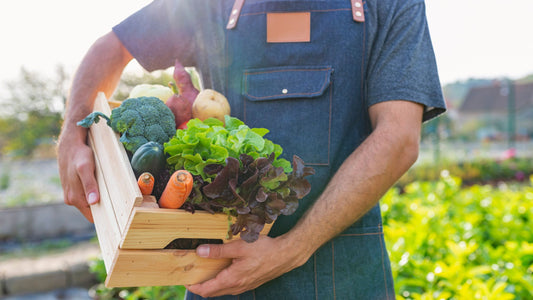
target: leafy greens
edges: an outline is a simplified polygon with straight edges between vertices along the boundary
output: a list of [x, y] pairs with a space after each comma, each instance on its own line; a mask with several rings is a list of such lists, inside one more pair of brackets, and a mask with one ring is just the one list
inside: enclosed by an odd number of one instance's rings
[[277, 167], [281, 167], [287, 172], [292, 172], [290, 162], [284, 159], [278, 159], [283, 150], [280, 145], [275, 144], [271, 141], [262, 137], [270, 131], [264, 128], [250, 128], [237, 118], [225, 116], [225, 123], [215, 118], [210, 118], [203, 121], [197, 119], [193, 119], [188, 122], [186, 130], [177, 130], [176, 135], [165, 144], [165, 152], [170, 156], [167, 160], [168, 164], [174, 168], [174, 170], [185, 169], [189, 171], [194, 175], [201, 175], [203, 180], [210, 181], [215, 175], [207, 176], [203, 170], [205, 166], [209, 164], [225, 164], [226, 158], [230, 157], [237, 158], [242, 154], [246, 154], [251, 156], [255, 159], [261, 157], [268, 157], [271, 153], [275, 153], [273, 165]]
[[297, 156], [293, 156], [292, 167], [289, 161], [278, 158], [282, 151], [282, 147], [262, 137], [269, 131], [263, 128], [250, 128], [237, 118], [226, 116], [225, 124], [219, 120], [213, 119], [202, 121], [195, 119], [188, 122], [186, 130], [178, 130], [175, 137], [165, 144], [165, 152], [169, 154], [168, 163], [176, 169], [186, 169], [192, 173], [195, 181], [194, 188], [184, 208], [193, 211], [198, 208], [213, 212], [225, 212], [236, 219], [229, 229], [229, 235], [240, 234], [241, 238], [249, 243], [255, 241], [266, 223], [272, 223], [280, 215], [289, 215], [295, 212], [298, 207], [298, 201], [310, 192], [311, 186], [305, 177], [314, 174], [314, 168], [304, 166], [303, 160]]

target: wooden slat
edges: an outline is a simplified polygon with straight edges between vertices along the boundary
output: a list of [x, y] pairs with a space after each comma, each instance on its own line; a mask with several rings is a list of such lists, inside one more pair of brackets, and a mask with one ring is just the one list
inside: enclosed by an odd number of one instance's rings
[[[115, 215], [112, 203], [105, 181], [102, 169], [98, 157], [95, 157], [95, 167], [96, 179], [98, 184], [100, 196], [100, 202], [90, 206], [94, 221], [99, 243], [107, 273], [109, 274], [115, 254], [118, 250], [121, 237], [121, 233]], [[94, 145], [93, 137], [90, 131], [89, 133], [89, 145], [92, 146]]]
[[[125, 150], [121, 143], [117, 134], [106, 124], [105, 120], [101, 120], [100, 122], [91, 126], [90, 130], [92, 134], [94, 142], [94, 151], [100, 162], [103, 173], [104, 174], [109, 194], [113, 202], [113, 206], [117, 220], [121, 233], [125, 233], [127, 223], [135, 205], [142, 203], [142, 196], [138, 187]], [[112, 114], [104, 94], [100, 92], [95, 100], [94, 111], [99, 111], [109, 116]]]
[[112, 271], [108, 276], [105, 283], [106, 287], [156, 286], [179, 285], [192, 284], [199, 283], [212, 278], [219, 272], [231, 263], [231, 259], [211, 259], [201, 258], [196, 255], [194, 250], [130, 250], [120, 249]]
[[225, 239], [228, 231], [228, 220], [226, 215], [222, 214], [216, 214], [214, 215], [204, 211], [197, 211], [193, 214], [182, 210], [157, 208], [153, 209], [136, 207], [132, 218], [120, 247], [122, 249], [162, 249], [172, 241], [177, 238]]
[[[122, 249], [162, 249], [175, 239], [182, 238], [221, 239], [226, 243], [229, 223], [227, 216], [224, 214], [213, 214], [203, 211], [197, 211], [193, 214], [183, 210], [154, 208], [136, 207], [125, 235], [120, 247]], [[268, 234], [272, 224], [266, 224], [261, 234]]]

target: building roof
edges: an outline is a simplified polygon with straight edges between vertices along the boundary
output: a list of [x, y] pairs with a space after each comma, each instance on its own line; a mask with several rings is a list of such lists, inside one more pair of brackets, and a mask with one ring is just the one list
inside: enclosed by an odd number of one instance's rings
[[[498, 83], [488, 86], [473, 87], [469, 91], [459, 110], [466, 113], [500, 112], [507, 112], [508, 108], [508, 99], [509, 89], [505, 83]], [[529, 83], [525, 84], [514, 84], [515, 96], [515, 106], [517, 111], [533, 107], [533, 83]]]

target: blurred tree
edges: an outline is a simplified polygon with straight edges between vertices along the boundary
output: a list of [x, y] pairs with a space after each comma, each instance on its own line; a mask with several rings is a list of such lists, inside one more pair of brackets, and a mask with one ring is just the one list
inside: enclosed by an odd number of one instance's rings
[[[58, 65], [52, 77], [47, 77], [22, 67], [18, 79], [4, 83], [8, 95], [3, 101], [0, 113], [0, 156], [7, 154], [20, 157], [30, 157], [39, 144], [53, 144], [55, 138], [59, 135], [62, 121], [62, 115], [64, 110], [71, 78], [63, 66]], [[145, 71], [141, 72], [127, 72], [123, 74], [118, 86], [113, 95], [114, 100], [123, 100], [127, 98], [132, 88], [140, 83], [168, 85], [173, 79], [172, 75], [173, 67], [169, 69], [150, 73]], [[199, 76], [197, 72], [193, 77], [193, 81], [199, 88]], [[197, 71], [191, 69], [187, 70], [191, 72]]]
[[60, 131], [62, 116], [66, 99], [69, 77], [63, 66], [57, 66], [54, 77], [49, 78], [28, 70], [22, 66], [18, 79], [5, 83], [8, 95], [3, 104], [3, 109], [0, 115], [0, 153], [21, 157], [29, 157], [40, 144], [52, 144]]

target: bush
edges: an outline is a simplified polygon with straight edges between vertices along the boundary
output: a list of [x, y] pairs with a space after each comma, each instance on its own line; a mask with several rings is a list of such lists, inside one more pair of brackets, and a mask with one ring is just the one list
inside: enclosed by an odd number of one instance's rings
[[501, 184], [497, 187], [477, 185], [461, 188], [461, 179], [451, 176], [444, 170], [440, 180], [433, 182], [417, 182], [407, 185], [401, 195], [398, 188], [390, 190], [383, 198], [381, 204], [384, 220], [385, 236], [390, 254], [397, 297], [401, 299], [532, 299], [533, 293], [533, 208], [533, 187], [529, 185], [512, 185]]
[[469, 185], [476, 183], [492, 183], [500, 181], [525, 181], [529, 176], [533, 174], [533, 166], [531, 158], [522, 158], [514, 157], [514, 158], [503, 160], [481, 159], [470, 161], [443, 161], [436, 163], [429, 163], [416, 165], [412, 168], [397, 182], [397, 186], [402, 187], [417, 180], [428, 181], [439, 180], [441, 170], [445, 169], [455, 176], [462, 178], [463, 183]]

